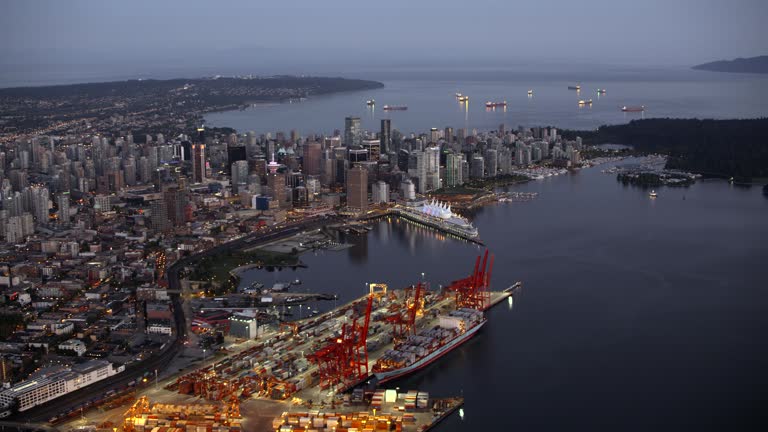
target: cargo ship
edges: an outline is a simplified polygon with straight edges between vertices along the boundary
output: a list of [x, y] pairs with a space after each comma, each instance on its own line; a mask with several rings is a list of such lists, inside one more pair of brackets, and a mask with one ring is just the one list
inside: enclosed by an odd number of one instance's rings
[[467, 102], [469, 99], [469, 97], [467, 96], [460, 96], [457, 98], [459, 102]]
[[384, 105], [383, 108], [383, 110], [388, 111], [404, 111], [408, 109], [408, 107], [406, 106], [388, 105]]
[[568, 86], [568, 89], [571, 90], [577, 90], [577, 91], [581, 89], [580, 85], [575, 85], [577, 86]]
[[488, 108], [505, 107], [507, 106], [507, 102], [506, 101], [498, 102], [493, 102], [489, 101], [484, 105]]
[[597, 89], [597, 93], [600, 94], [605, 94], [606, 92], [606, 90], [604, 89]]
[[578, 103], [581, 106], [589, 105], [591, 106], [593, 102], [592, 99], [587, 99], [589, 100], [579, 100]]
[[473, 337], [487, 321], [482, 311], [466, 308], [461, 308], [444, 315], [439, 316], [437, 325], [433, 326], [407, 338], [392, 349], [386, 351], [383, 355], [373, 366], [372, 371], [380, 384], [384, 383], [417, 371], [427, 366]]
[[646, 109], [645, 108], [644, 106], [622, 106], [620, 111], [627, 112], [642, 112]]

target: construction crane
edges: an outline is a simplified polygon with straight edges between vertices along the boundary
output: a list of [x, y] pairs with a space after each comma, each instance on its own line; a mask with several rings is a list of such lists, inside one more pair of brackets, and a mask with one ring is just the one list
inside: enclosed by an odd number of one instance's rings
[[488, 259], [490, 251], [486, 250], [481, 262], [481, 256], [478, 256], [476, 260], [473, 273], [467, 277], [453, 282], [445, 289], [449, 292], [453, 292], [455, 296], [456, 308], [468, 308], [480, 310], [486, 310], [490, 305], [490, 281], [494, 260], [494, 256], [490, 255], [490, 263]]

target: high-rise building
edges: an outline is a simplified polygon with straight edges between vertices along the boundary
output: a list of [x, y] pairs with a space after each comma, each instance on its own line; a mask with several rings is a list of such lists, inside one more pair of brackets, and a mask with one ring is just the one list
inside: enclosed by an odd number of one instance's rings
[[439, 132], [438, 128], [433, 127], [430, 131], [429, 142], [433, 144], [437, 143], [439, 139]]
[[166, 201], [162, 199], [150, 201], [150, 213], [151, 211], [150, 221], [153, 229], [157, 231], [166, 231], [170, 229], [171, 225], [168, 216]]
[[380, 140], [376, 139], [364, 139], [362, 142], [362, 147], [366, 150], [367, 154], [368, 160], [373, 161], [378, 161], [380, 156]]
[[239, 193], [247, 184], [249, 172], [248, 167], [248, 162], [244, 160], [240, 160], [235, 162], [231, 166], [231, 181], [232, 185], [233, 193]]
[[415, 187], [414, 183], [410, 180], [407, 179], [400, 183], [402, 198], [405, 200], [414, 200], [416, 196]]
[[165, 209], [167, 218], [175, 227], [183, 224], [186, 222], [184, 212], [188, 200], [186, 191], [175, 188], [170, 188], [164, 192]]
[[355, 165], [347, 174], [347, 207], [354, 210], [364, 212], [368, 210], [368, 194], [367, 190], [368, 182], [368, 173], [366, 169], [359, 165]]
[[[246, 151], [246, 147], [240, 145], [231, 145], [231, 143], [227, 147], [227, 167], [231, 168], [234, 163], [238, 161], [247, 161]], [[235, 144], [237, 143], [236, 136], [235, 134]]]
[[390, 151], [392, 151], [391, 121], [390, 119], [389, 119], [381, 119], [381, 129], [379, 137], [380, 141], [380, 151], [382, 154], [386, 154]]
[[426, 148], [424, 152], [425, 156], [426, 186], [424, 191], [429, 191], [438, 189], [441, 187], [440, 180], [440, 147], [436, 146]]
[[321, 171], [321, 158], [322, 150], [320, 142], [309, 142], [304, 146], [303, 161], [302, 165], [304, 173], [308, 175], [320, 175]]
[[58, 217], [59, 222], [64, 224], [69, 223], [70, 219], [70, 196], [69, 192], [65, 192], [57, 195]]
[[345, 117], [345, 125], [344, 144], [347, 148], [354, 147], [360, 147], [362, 140], [362, 135], [361, 122], [359, 117]]
[[192, 168], [192, 179], [194, 183], [200, 183], [204, 181], [206, 177], [206, 169], [205, 148], [205, 144], [193, 144], [192, 155], [192, 160], [193, 164]]
[[462, 171], [462, 165], [463, 155], [459, 154], [451, 153], [446, 156], [446, 181], [445, 183], [447, 187], [454, 187], [463, 184]]
[[425, 193], [427, 185], [426, 158], [424, 152], [418, 151], [414, 151], [409, 155], [408, 173], [411, 179], [416, 179], [418, 193]]
[[270, 172], [267, 176], [267, 184], [270, 196], [280, 207], [284, 207], [288, 206], [286, 194], [286, 179], [284, 173], [274, 172]]
[[452, 143], [454, 139], [454, 135], [453, 128], [451, 127], [445, 127], [444, 132], [444, 138], [447, 143]]
[[485, 162], [482, 156], [476, 155], [471, 159], [470, 173], [470, 177], [475, 178], [484, 178], [484, 168]]
[[373, 204], [385, 204], [389, 202], [389, 186], [385, 181], [380, 180], [372, 185], [372, 200]]
[[498, 167], [498, 154], [497, 150], [493, 149], [489, 149], [485, 151], [485, 169], [489, 177], [493, 177], [497, 175]]

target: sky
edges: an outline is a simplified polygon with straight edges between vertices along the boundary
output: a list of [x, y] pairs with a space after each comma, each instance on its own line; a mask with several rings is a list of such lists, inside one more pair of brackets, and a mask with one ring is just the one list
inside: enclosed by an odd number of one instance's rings
[[54, 67], [64, 72], [114, 67], [152, 74], [153, 69], [200, 70], [215, 66], [244, 70], [296, 73], [315, 70], [408, 65], [484, 66], [529, 63], [562, 63], [634, 65], [691, 65], [715, 60], [768, 54], [768, 32], [763, 28], [768, 16], [768, 0], [469, 0], [299, 1], [243, 0], [127, 1], [71, 0], [64, 1], [0, 0], [0, 75]]

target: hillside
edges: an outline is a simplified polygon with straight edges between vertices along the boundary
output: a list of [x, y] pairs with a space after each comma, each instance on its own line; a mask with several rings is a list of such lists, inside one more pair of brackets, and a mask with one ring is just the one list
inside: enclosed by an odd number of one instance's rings
[[691, 68], [698, 70], [721, 72], [742, 73], [759, 73], [763, 74], [768, 73], [768, 56], [757, 56], [759, 57], [743, 58], [737, 58], [733, 60], [723, 60], [706, 63], [694, 66]]

